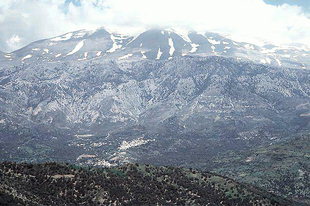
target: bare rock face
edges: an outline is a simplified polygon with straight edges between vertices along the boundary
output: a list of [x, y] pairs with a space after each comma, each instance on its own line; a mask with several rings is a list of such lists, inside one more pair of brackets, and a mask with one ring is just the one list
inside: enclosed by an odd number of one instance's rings
[[[112, 165], [117, 163], [137, 160], [145, 162], [194, 165], [206, 161], [206, 157], [229, 150], [237, 150], [283, 140], [285, 136], [309, 130], [309, 97], [310, 93], [309, 70], [288, 69], [268, 66], [222, 57], [176, 57], [170, 60], [115, 61], [111, 60], [73, 61], [25, 63], [17, 66], [8, 66], [1, 68], [0, 79], [0, 118], [2, 158], [16, 160], [44, 160], [49, 159], [62, 160], [94, 165]], [[67, 155], [63, 155], [66, 151], [70, 151]]]
[[280, 141], [293, 134], [309, 131], [309, 64], [309, 50], [301, 46], [285, 48], [268, 45], [261, 47], [251, 44], [234, 41], [215, 33], [200, 34], [196, 32], [184, 33], [172, 30], [148, 30], [134, 37], [109, 32], [102, 28], [94, 31], [80, 30], [49, 39], [40, 40], [11, 53], [0, 53], [0, 152], [2, 160], [61, 160], [93, 165], [113, 165], [120, 162], [137, 161], [195, 166], [224, 151], [244, 149]]

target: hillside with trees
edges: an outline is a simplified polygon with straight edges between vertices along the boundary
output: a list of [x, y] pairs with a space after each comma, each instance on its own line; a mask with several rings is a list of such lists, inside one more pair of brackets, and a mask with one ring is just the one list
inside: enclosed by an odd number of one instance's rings
[[231, 179], [210, 173], [202, 172], [191, 169], [185, 169], [173, 167], [156, 167], [148, 165], [129, 164], [118, 167], [108, 168], [83, 168], [71, 165], [54, 163], [33, 164], [5, 162], [0, 165], [0, 201], [2, 205], [156, 205], [256, 205], [292, 205], [293, 203], [268, 193], [252, 186], [238, 183]]

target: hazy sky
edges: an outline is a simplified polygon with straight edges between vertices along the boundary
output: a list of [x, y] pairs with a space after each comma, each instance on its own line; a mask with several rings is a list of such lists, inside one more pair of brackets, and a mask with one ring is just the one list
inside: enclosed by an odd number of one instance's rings
[[171, 27], [189, 30], [208, 31], [213, 31], [228, 34], [234, 39], [256, 43], [264, 41], [278, 44], [303, 43], [310, 46], [310, 8], [309, 4], [310, 0], [0, 0], [0, 51], [4, 51], [9, 52], [17, 49], [33, 41], [41, 39], [56, 36], [68, 32], [80, 29], [93, 29], [99, 27], [104, 26], [111, 30], [120, 31], [134, 34], [145, 29], [154, 27], [171, 28]]

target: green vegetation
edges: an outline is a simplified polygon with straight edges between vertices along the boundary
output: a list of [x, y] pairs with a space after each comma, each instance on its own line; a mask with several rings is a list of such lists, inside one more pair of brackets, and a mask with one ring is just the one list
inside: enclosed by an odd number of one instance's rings
[[278, 195], [304, 203], [310, 204], [310, 143], [309, 145], [310, 135], [305, 135], [289, 141], [275, 144], [249, 151], [237, 152], [229, 152], [214, 159], [215, 166], [213, 170], [214, 172], [228, 176], [238, 181], [255, 185]]
[[276, 205], [292, 205], [293, 203], [251, 186], [238, 183], [231, 179], [213, 174], [190, 169], [185, 169], [173, 167], [157, 167], [149, 165], [129, 164], [118, 167], [110, 168], [88, 168], [78, 167], [66, 164], [49, 163], [39, 164], [33, 164], [5, 162], [0, 165], [0, 204], [11, 205], [176, 205]]

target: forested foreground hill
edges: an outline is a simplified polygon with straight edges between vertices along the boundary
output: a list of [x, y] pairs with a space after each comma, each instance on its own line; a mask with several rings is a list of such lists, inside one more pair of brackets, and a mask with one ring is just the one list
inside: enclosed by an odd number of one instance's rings
[[118, 167], [110, 168], [82, 168], [65, 164], [50, 163], [40, 164], [33, 164], [5, 162], [0, 165], [0, 197], [1, 205], [111, 205], [151, 205], [155, 204], [162, 205], [171, 205], [175, 204], [182, 205], [293, 205], [293, 203], [273, 195], [249, 185], [241, 184], [230, 179], [210, 173], [202, 173], [195, 170], [170, 167], [157, 167], [146, 165], [130, 164]]
[[232, 151], [223, 154], [213, 160], [214, 164], [211, 169], [206, 166], [205, 168], [219, 174], [223, 174], [241, 182], [250, 183], [284, 197], [309, 204], [310, 204], [310, 135], [302, 135], [283, 142], [272, 144], [268, 146], [260, 147], [247, 151], [232, 152]]

